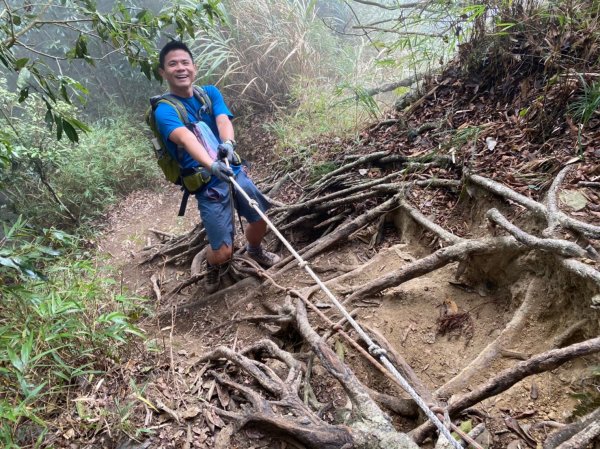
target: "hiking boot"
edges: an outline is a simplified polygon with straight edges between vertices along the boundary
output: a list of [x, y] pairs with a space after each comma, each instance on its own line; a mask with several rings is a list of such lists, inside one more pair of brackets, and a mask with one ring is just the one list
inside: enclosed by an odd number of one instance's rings
[[205, 278], [205, 289], [208, 294], [212, 294], [218, 290], [220, 282], [220, 267], [217, 265], [213, 266], [207, 266], [207, 272]]
[[278, 263], [281, 259], [278, 255], [271, 252], [267, 251], [261, 246], [258, 250], [250, 250], [248, 247], [247, 252], [249, 257], [259, 263], [263, 268], [269, 268]]

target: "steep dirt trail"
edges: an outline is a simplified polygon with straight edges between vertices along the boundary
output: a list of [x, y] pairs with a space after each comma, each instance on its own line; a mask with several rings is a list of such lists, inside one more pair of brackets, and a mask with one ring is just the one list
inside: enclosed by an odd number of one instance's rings
[[[455, 274], [459, 264], [455, 263], [354, 304], [359, 322], [382, 333], [409, 364], [428, 389], [434, 391], [456, 376], [491, 343], [497, 339], [528, 296], [528, 286], [537, 279], [545, 286], [536, 292], [526, 315], [516, 326], [516, 334], [502, 343], [503, 356], [492, 358], [490, 368], [469, 378], [468, 386], [481, 383], [517, 361], [550, 348], [554, 338], [587, 313], [587, 307], [576, 307], [562, 296], [560, 279], [554, 286], [549, 268], [517, 258], [507, 259], [480, 261], [478, 268], [485, 276], [473, 276], [472, 282], [456, 281]], [[137, 416], [138, 424], [152, 429], [151, 442], [161, 447], [214, 447], [225, 422], [201, 406], [206, 402], [229, 403], [228, 394], [206, 375], [210, 364], [198, 364], [199, 356], [221, 345], [237, 350], [267, 337], [288, 350], [298, 344], [297, 337], [272, 324], [252, 324], [249, 319], [283, 303], [285, 294], [265, 288], [260, 294], [247, 297], [248, 287], [235, 288], [223, 298], [207, 302], [201, 283], [171, 297], [163, 296], [155, 308], [170, 318], [160, 323], [151, 317], [140, 323], [163, 349], [162, 361], [143, 379], [146, 398], [161, 410], [157, 417], [148, 419], [153, 412], [146, 406], [146, 416]], [[158, 264], [141, 264], [143, 249], [159, 241], [155, 230], [178, 235], [193, 229], [197, 219], [194, 201], [190, 202], [185, 219], [175, 217], [181, 195], [175, 188], [167, 187], [162, 193], [140, 192], [132, 195], [110, 214], [111, 228], [100, 244], [100, 250], [108, 256], [108, 262], [119, 269], [123, 283], [130, 291], [156, 300], [151, 281], [152, 276], [159, 280], [163, 294], [189, 275], [189, 266], [165, 267]], [[487, 432], [479, 438], [486, 447], [504, 447], [517, 437], [504, 426], [504, 418], [516, 416], [525, 427], [543, 421], [567, 421], [578, 402], [572, 395], [589, 374], [594, 358], [571, 361], [557, 370], [529, 377], [503, 393], [479, 404], [478, 411], [486, 416]], [[375, 246], [369, 245], [369, 238], [356, 238], [350, 243], [320, 255], [310, 264], [320, 268], [325, 279], [344, 273], [344, 267], [363, 267], [350, 273], [343, 282], [331, 284], [335, 293], [343, 295], [432, 251], [421, 230], [407, 227], [401, 216], [395, 214], [385, 225], [383, 242]], [[372, 388], [402, 397], [404, 393], [340, 339], [334, 339], [336, 350], [353, 369], [361, 381]], [[333, 409], [324, 413], [325, 419], [335, 421], [336, 408], [345, 406], [344, 394], [318, 363], [312, 373], [313, 390], [321, 404], [331, 402]], [[282, 447], [280, 440], [272, 440], [270, 434], [258, 428], [249, 428], [233, 437], [239, 447]], [[303, 271], [294, 269], [279, 278], [278, 283], [288, 288], [303, 289], [313, 283]], [[469, 319], [440, 336], [440, 324], [444, 317], [460, 311], [469, 313]], [[312, 300], [335, 322], [340, 317], [318, 293]], [[482, 223], [475, 219], [468, 224], [469, 232], [477, 234]], [[194, 302], [198, 305], [171, 315], [177, 305]], [[398, 430], [412, 428], [403, 418], [395, 417]], [[569, 308], [561, 312], [555, 307], [543, 306], [558, 302]], [[321, 334], [327, 329], [317, 320], [313, 324]], [[465, 209], [477, 207], [470, 203]]]

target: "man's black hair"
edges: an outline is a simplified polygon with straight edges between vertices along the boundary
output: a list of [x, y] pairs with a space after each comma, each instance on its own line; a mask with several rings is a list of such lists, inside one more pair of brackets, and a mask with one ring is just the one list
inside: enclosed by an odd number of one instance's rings
[[190, 50], [186, 44], [180, 41], [172, 40], [165, 45], [161, 50], [159, 56], [159, 67], [164, 69], [164, 64], [166, 55], [171, 51], [176, 50], [182, 50], [186, 51], [189, 55], [193, 63], [193, 56]]

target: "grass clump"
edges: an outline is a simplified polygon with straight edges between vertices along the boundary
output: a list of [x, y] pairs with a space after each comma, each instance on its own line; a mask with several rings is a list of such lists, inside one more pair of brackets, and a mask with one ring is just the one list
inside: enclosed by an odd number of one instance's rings
[[142, 338], [144, 333], [132, 323], [143, 310], [143, 304], [136, 298], [112, 293], [112, 280], [102, 275], [86, 254], [77, 249], [79, 244], [76, 238], [57, 230], [49, 229], [37, 235], [19, 219], [12, 227], [3, 229], [5, 236], [0, 242], [0, 364], [0, 442], [3, 447], [20, 447], [41, 444], [49, 430], [47, 422], [69, 408], [65, 403], [70, 391], [79, 389], [83, 384], [96, 384], [99, 377], [114, 364], [121, 361], [129, 354], [131, 337]]
[[579, 97], [569, 105], [569, 112], [577, 122], [587, 126], [589, 122], [598, 112], [600, 105], [600, 82], [597, 81], [589, 83], [582, 77], [580, 77], [582, 88]]
[[329, 137], [336, 136], [340, 138], [353, 137], [372, 119], [374, 111], [372, 104], [363, 102], [353, 97], [349, 100], [347, 90], [343, 88], [327, 88], [314, 81], [307, 81], [297, 82], [292, 91], [293, 101], [290, 107], [281, 109], [275, 121], [266, 125], [277, 138], [277, 146], [276, 150], [282, 158], [298, 158], [302, 160], [312, 158], [318, 150], [313, 146], [307, 146], [308, 142], [314, 141], [318, 136]]
[[192, 48], [197, 61], [202, 82], [211, 82], [221, 85], [226, 98], [230, 99], [230, 104], [238, 113], [242, 110], [263, 111], [275, 111], [290, 104], [298, 78], [316, 80], [336, 79], [354, 70], [356, 58], [353, 42], [331, 32], [319, 15], [319, 2], [300, 0], [277, 2], [269, 0], [227, 0], [221, 3], [223, 21], [212, 29], [198, 36]]

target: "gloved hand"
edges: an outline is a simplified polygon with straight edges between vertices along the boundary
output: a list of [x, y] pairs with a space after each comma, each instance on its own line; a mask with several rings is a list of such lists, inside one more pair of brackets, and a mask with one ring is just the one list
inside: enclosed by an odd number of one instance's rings
[[218, 145], [217, 150], [218, 148], [218, 159], [220, 160], [227, 159], [231, 165], [234, 163], [234, 143], [228, 140]]
[[210, 168], [211, 174], [223, 181], [228, 181], [228, 177], [233, 176], [233, 171], [225, 165], [225, 164], [222, 160], [218, 160], [213, 162]]

